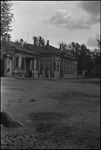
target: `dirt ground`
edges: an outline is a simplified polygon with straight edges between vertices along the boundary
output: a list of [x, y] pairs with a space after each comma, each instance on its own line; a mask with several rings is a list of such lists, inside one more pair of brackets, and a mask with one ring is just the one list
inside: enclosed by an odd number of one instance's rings
[[18, 78], [9, 78], [5, 77], [1, 79], [1, 110], [9, 113], [15, 119], [21, 122], [23, 126], [19, 128], [7, 128], [1, 125], [1, 148], [4, 149], [100, 149], [100, 79], [40, 79]]

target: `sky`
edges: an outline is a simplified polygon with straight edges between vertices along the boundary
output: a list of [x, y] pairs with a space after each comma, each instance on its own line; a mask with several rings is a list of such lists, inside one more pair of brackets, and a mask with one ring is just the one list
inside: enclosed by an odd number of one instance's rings
[[68, 44], [72, 42], [77, 42], [80, 44], [84, 44], [90, 49], [98, 48], [97, 47], [97, 43], [96, 39], [100, 39], [100, 1], [11, 1], [13, 2], [12, 11], [14, 14], [12, 25], [11, 23], [13, 31], [11, 33], [12, 41], [19, 40], [22, 38], [23, 40], [28, 42], [29, 43], [33, 43], [33, 41], [32, 37], [35, 36], [42, 36], [45, 40], [45, 41], [49, 40], [50, 45], [52, 45], [58, 48], [60, 42], [64, 42], [64, 43]]

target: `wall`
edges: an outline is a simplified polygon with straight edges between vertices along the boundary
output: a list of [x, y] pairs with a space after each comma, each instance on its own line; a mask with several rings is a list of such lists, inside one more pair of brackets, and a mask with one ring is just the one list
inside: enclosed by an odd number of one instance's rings
[[[39, 67], [37, 70], [36, 66], [36, 64], [37, 66], [36, 61], [38, 58], [37, 56], [31, 54], [21, 53], [16, 53], [14, 57], [15, 57], [14, 60], [14, 72], [16, 73], [25, 74], [25, 76], [28, 76], [29, 75], [29, 71], [32, 70], [33, 76], [33, 77], [38, 78]], [[19, 57], [19, 66], [17, 69], [16, 67], [15, 63], [16, 65], [16, 57]], [[24, 69], [21, 68], [22, 60], [23, 57], [24, 59]]]
[[[77, 77], [77, 62], [73, 59], [64, 57], [62, 62], [62, 58], [58, 56], [54, 55], [45, 55], [41, 57], [36, 56], [31, 54], [27, 54], [22, 52], [18, 52], [10, 58], [10, 57], [5, 58], [5, 75], [10, 76], [12, 75], [12, 72], [17, 73], [15, 74], [19, 73], [23, 75], [26, 75], [26, 73], [28, 74], [31, 69], [33, 73], [33, 78], [38, 78], [40, 73], [40, 77], [54, 77], [58, 78], [61, 77], [61, 70], [63, 73], [63, 77], [66, 78], [73, 77]], [[16, 63], [15, 58], [18, 57], [19, 57], [19, 62], [18, 67], [17, 69], [15, 65]], [[22, 62], [22, 58], [24, 58], [24, 68], [23, 70], [21, 66]], [[10, 68], [10, 71], [7, 72], [7, 69]], [[56, 64], [55, 68], [54, 69], [54, 64]]]
[[63, 77], [66, 78], [73, 78], [77, 77], [77, 63], [74, 59], [70, 58], [63, 58]]

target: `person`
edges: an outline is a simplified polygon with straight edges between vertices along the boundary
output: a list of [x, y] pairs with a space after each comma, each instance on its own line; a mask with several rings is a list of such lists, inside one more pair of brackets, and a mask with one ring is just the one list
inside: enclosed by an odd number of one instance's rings
[[30, 70], [29, 72], [29, 76], [31, 79], [32, 75], [32, 70]]

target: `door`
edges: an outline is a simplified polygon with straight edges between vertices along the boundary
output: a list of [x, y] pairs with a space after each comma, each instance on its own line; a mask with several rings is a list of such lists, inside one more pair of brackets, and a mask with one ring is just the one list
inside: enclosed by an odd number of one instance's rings
[[26, 58], [26, 68], [27, 74], [30, 70], [30, 59], [28, 58]]
[[49, 77], [49, 64], [47, 62], [45, 65], [45, 77]]

